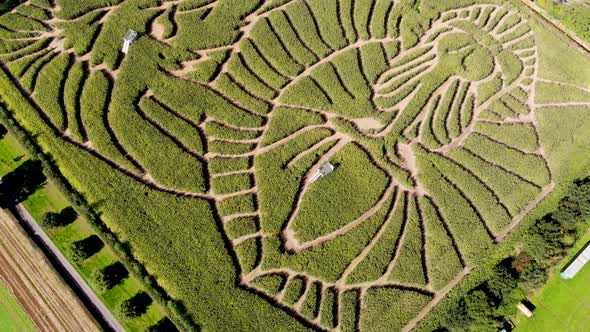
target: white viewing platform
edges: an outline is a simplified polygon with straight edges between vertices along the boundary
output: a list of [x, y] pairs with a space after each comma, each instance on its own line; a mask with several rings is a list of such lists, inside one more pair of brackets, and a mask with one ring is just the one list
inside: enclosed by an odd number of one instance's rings
[[569, 263], [562, 271], [560, 274], [562, 278], [567, 280], [573, 278], [590, 260], [590, 241], [584, 247], [576, 256], [574, 260]]
[[316, 173], [311, 177], [310, 182], [312, 183], [316, 181], [320, 178], [324, 176], [326, 176], [333, 172], [335, 168], [333, 165], [328, 162], [326, 162], [320, 166]]
[[137, 31], [130, 29], [129, 29], [124, 36], [124, 42], [123, 46], [122, 51], [124, 54], [127, 54], [130, 46], [138, 37], [138, 35]]

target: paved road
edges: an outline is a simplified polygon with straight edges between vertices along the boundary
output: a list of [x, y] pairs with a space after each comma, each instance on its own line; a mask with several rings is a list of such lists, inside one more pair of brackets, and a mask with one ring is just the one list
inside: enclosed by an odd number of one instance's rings
[[[16, 204], [8, 204], [8, 208], [21, 224], [25, 230], [36, 244], [42, 249], [56, 269], [68, 283], [95, 317], [102, 327], [111, 331], [124, 332], [124, 329], [106, 306], [102, 302], [61, 252], [50, 239], [39, 225], [22, 204], [16, 201]], [[9, 195], [13, 192], [0, 180], [0, 189]]]

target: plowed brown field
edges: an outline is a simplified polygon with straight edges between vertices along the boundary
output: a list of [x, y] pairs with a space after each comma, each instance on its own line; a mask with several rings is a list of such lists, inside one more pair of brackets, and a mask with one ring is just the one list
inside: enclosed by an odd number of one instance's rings
[[70, 288], [52, 267], [40, 249], [31, 241], [15, 219], [6, 210], [0, 210], [0, 275], [36, 326], [42, 331], [99, 331], [99, 326]]

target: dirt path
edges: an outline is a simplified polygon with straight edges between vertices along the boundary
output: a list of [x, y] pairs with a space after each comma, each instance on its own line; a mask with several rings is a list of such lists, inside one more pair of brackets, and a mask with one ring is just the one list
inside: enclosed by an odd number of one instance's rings
[[[325, 42], [313, 12], [308, 6], [319, 39], [330, 52], [321, 58], [299, 38], [304, 45], [318, 60], [303, 67], [290, 77], [280, 72], [268, 61], [264, 61], [286, 81], [269, 89], [277, 93], [263, 99], [241, 82], [237, 86], [257, 101], [266, 103], [270, 110], [263, 114], [232, 98], [219, 79], [224, 73], [233, 81], [229, 60], [241, 53], [241, 41], [252, 38], [251, 33], [254, 27], [273, 12], [285, 10], [294, 1], [284, 1], [272, 9], [273, 0], [266, 0], [243, 19], [239, 37], [231, 44], [209, 49], [193, 50], [198, 56], [182, 63], [180, 70], [167, 73], [174, 77], [208, 88], [245, 113], [262, 118], [264, 124], [259, 127], [246, 128], [209, 117], [197, 123], [169, 109], [170, 113], [204, 132], [207, 123], [213, 122], [234, 130], [257, 132], [253, 139], [234, 139], [207, 137], [208, 142], [251, 144], [255, 146], [246, 152], [232, 154], [206, 152], [199, 160], [207, 161], [213, 158], [252, 158], [270, 151], [283, 145], [314, 129], [323, 128], [330, 130], [331, 135], [298, 154], [287, 164], [288, 168], [326, 143], [335, 143], [307, 172], [295, 199], [293, 209], [280, 236], [286, 249], [292, 252], [298, 252], [318, 246], [345, 234], [366, 221], [378, 211], [392, 195], [406, 195], [431, 196], [418, 182], [418, 168], [414, 149], [417, 144], [421, 144], [421, 131], [415, 139], [408, 136], [407, 142], [397, 144], [389, 160], [383, 160], [373, 155], [357, 136], [341, 133], [331, 120], [339, 116], [335, 113], [282, 104], [279, 100], [291, 86], [311, 75], [316, 68], [353, 49], [358, 51], [367, 44], [399, 41], [399, 37], [374, 37], [368, 29], [369, 37], [364, 39], [358, 36], [357, 26], [353, 26], [356, 35], [353, 39], [346, 36], [347, 44], [337, 49]], [[373, 207], [345, 226], [310, 241], [300, 243], [291, 225], [299, 211], [306, 192], [311, 185], [309, 179], [322, 163], [328, 161], [348, 143], [359, 145], [366, 150], [372, 164], [381, 169], [390, 161], [409, 173], [416, 183], [412, 188], [407, 188], [397, 180], [393, 170], [384, 170], [390, 179], [387, 188]], [[480, 18], [482, 9], [495, 8], [490, 16], [498, 15], [494, 5], [474, 5], [468, 7], [450, 10], [433, 22], [427, 32], [420, 36], [417, 45], [409, 49], [401, 48], [396, 56], [388, 59], [390, 68], [380, 75], [376, 82], [371, 83], [365, 78], [373, 96], [391, 97], [416, 81], [416, 87], [404, 98], [388, 109], [378, 109], [383, 112], [400, 112], [388, 123], [383, 123], [376, 119], [368, 118], [352, 120], [361, 134], [371, 139], [384, 139], [393, 129], [399, 116], [422, 91], [422, 81], [439, 63], [437, 44], [441, 37], [451, 33], [464, 31], [453, 25], [454, 21], [467, 19], [474, 9], [481, 11], [472, 20], [481, 25]], [[467, 267], [441, 291], [436, 292], [418, 285], [404, 285], [387, 280], [399, 255], [399, 246], [383, 277], [377, 280], [356, 284], [346, 284], [345, 279], [370, 252], [383, 232], [383, 227], [360, 255], [354, 259], [336, 283], [330, 283], [304, 272], [287, 269], [262, 269], [261, 264], [252, 271], [241, 276], [243, 285], [250, 287], [248, 283], [257, 277], [271, 273], [284, 274], [289, 280], [296, 276], [304, 276], [307, 284], [322, 282], [322, 288], [335, 287], [341, 291], [359, 288], [362, 299], [367, 289], [373, 287], [395, 287], [418, 290], [433, 297], [432, 301], [403, 330], [410, 331], [471, 270]], [[31, 99], [32, 105], [57, 135], [105, 162], [115, 169], [151, 188], [179, 196], [204, 199], [213, 203], [244, 195], [258, 195], [258, 189], [254, 181], [251, 188], [237, 190], [233, 193], [215, 194], [209, 189], [204, 193], [185, 192], [161, 185], [144, 170], [134, 171], [110, 159], [88, 145], [76, 141], [69, 135], [52, 126], [38, 104]], [[324, 119], [322, 124], [304, 127], [271, 144], [263, 146], [262, 142], [268, 130], [273, 114], [272, 110], [279, 107], [300, 108], [310, 112], [321, 114]], [[478, 116], [497, 100], [508, 93], [519, 83], [520, 79], [482, 102], [474, 109], [470, 124], [461, 130], [461, 134], [451, 138], [450, 143], [434, 151], [445, 155], [452, 149], [461, 147], [466, 139], [474, 132]], [[211, 82], [199, 82], [187, 76], [197, 65], [210, 59], [214, 52], [228, 52]], [[554, 189], [552, 182], [540, 190], [539, 195], [522, 210], [503, 231], [495, 236], [497, 242], [502, 241], [539, 202]], [[497, 39], [507, 36], [516, 31], [525, 23], [521, 22], [503, 31], [503, 25], [515, 12], [511, 11], [493, 24], [483, 24], [482, 30]], [[534, 115], [535, 108], [554, 105], [534, 105], [534, 92], [529, 95], [530, 114], [526, 117], [504, 119], [500, 124], [527, 120], [536, 126]], [[57, 38], [63, 32], [54, 30], [41, 35], [54, 39], [50, 45], [56, 53], [71, 52], [64, 49], [63, 39]], [[253, 212], [220, 216], [223, 224], [242, 217], [261, 218], [259, 207]], [[270, 235], [259, 229], [255, 232], [233, 239], [233, 247], [253, 238], [263, 238]], [[151, 37], [161, 41], [165, 34], [164, 26], [155, 19], [151, 23]], [[252, 162], [247, 169], [215, 174], [211, 174], [211, 178], [249, 173], [255, 178], [256, 170]], [[103, 64], [88, 66], [90, 71], [103, 70], [113, 82], [117, 79], [118, 70], [112, 71]], [[198, 7], [183, 11], [178, 14], [214, 9], [218, 1], [210, 0]], [[179, 4], [180, 0], [162, 2], [152, 9], [163, 11]], [[103, 25], [117, 6], [96, 9], [107, 11], [98, 22]], [[493, 74], [477, 83], [481, 84], [492, 80], [502, 70], [496, 61]], [[505, 42], [505, 47], [518, 43], [530, 35], [530, 31], [519, 37]], [[299, 312], [310, 287], [307, 287], [304, 294], [292, 308]], [[422, 111], [413, 121], [418, 127], [426, 117]], [[151, 124], [166, 135], [174, 136], [153, 120]], [[467, 91], [477, 98], [477, 86], [473, 84]], [[269, 296], [280, 305], [285, 289], [278, 296]], [[423, 54], [410, 59], [418, 47], [426, 50]], [[446, 83], [431, 95], [436, 95], [450, 87]], [[408, 81], [396, 87], [401, 76], [408, 77]], [[310, 320], [311, 324], [321, 327], [318, 318]], [[148, 89], [144, 97], [155, 98]], [[89, 61], [89, 54], [76, 60]], [[50, 19], [48, 23], [58, 23], [60, 19]], [[404, 240], [405, 230], [400, 237], [401, 244]], [[538, 154], [544, 156], [544, 149], [539, 149]], [[28, 95], [21, 85], [22, 95]], [[586, 105], [590, 103], [575, 103], [575, 105]], [[459, 113], [463, 105], [459, 103]], [[18, 79], [11, 77], [18, 84]]]
[[93, 318], [69, 287], [61, 278], [49, 263], [43, 254], [28, 237], [14, 218], [4, 210], [0, 210], [0, 277], [5, 281], [36, 326], [42, 331], [98, 331], [99, 327]]
[[439, 291], [429, 303], [426, 307], [424, 307], [420, 313], [402, 329], [402, 332], [408, 332], [414, 329], [419, 321], [426, 317], [431, 310], [442, 300], [446, 297], [447, 293], [457, 285], [466, 275], [470, 273], [471, 269], [472, 268], [466, 267], [463, 271], [452, 280], [449, 284]]

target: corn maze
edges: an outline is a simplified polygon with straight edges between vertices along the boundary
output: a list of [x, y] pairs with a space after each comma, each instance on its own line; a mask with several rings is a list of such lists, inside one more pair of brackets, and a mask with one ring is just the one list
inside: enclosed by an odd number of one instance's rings
[[[528, 20], [517, 8], [502, 1], [406, 1], [374, 0], [166, 1], [144, 0], [119, 1], [29, 0], [0, 18], [0, 63], [5, 74], [36, 111], [21, 118], [37, 118], [64, 143], [83, 151], [92, 162], [101, 162], [131, 180], [162, 193], [210, 203], [237, 264], [238, 285], [258, 295], [310, 327], [323, 330], [410, 330], [472, 270], [481, 255], [500, 243], [556, 186], [538, 132], [537, 110], [545, 107], [590, 106], [589, 89], [540, 77], [537, 42]], [[535, 93], [540, 84], [547, 89], [573, 91], [571, 100], [550, 100]], [[136, 29], [141, 35], [126, 56], [120, 50], [126, 29]], [[334, 172], [313, 182], [312, 175], [327, 161], [335, 166]], [[236, 22], [235, 30], [218, 28], [224, 22]]]

